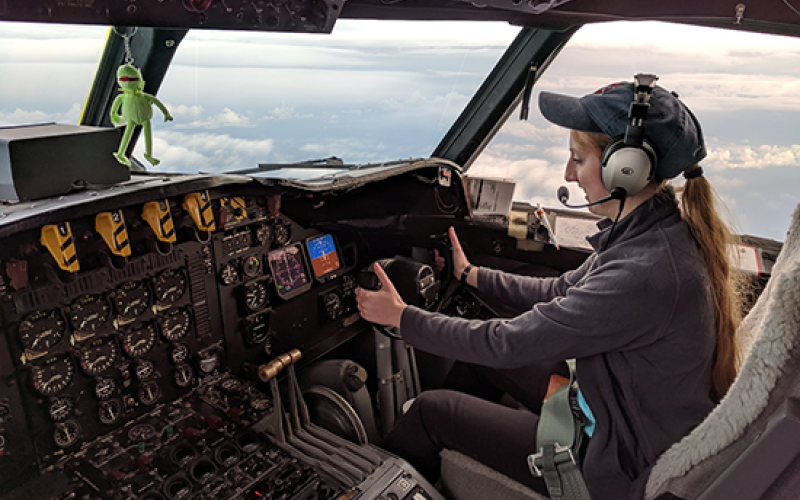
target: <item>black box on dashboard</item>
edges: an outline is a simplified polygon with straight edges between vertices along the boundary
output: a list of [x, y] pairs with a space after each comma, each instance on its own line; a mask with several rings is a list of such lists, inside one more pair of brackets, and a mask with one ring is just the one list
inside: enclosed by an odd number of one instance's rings
[[122, 130], [118, 129], [48, 123], [32, 125], [0, 127], [0, 200], [13, 201], [33, 200], [67, 193], [75, 189], [101, 185], [110, 185], [130, 179], [130, 172], [127, 167], [118, 163], [112, 155], [118, 148]]

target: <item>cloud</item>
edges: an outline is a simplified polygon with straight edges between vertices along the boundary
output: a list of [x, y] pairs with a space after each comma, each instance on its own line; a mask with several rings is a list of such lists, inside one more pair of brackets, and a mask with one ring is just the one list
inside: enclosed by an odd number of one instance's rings
[[301, 118], [299, 119], [313, 118], [313, 115], [309, 113], [298, 113], [293, 106], [287, 105], [286, 104], [273, 108], [264, 118], [268, 120], [284, 120]]
[[34, 124], [56, 122], [54, 123], [77, 124], [79, 119], [82, 106], [74, 102], [66, 112], [47, 112], [39, 110], [25, 110], [17, 108], [13, 111], [8, 112], [0, 110], [0, 126], [5, 125], [17, 125]]
[[762, 169], [768, 167], [800, 167], [800, 144], [781, 146], [765, 144], [758, 145], [736, 144], [719, 144], [721, 145], [709, 148], [708, 157], [702, 163], [710, 168], [749, 168]]
[[[215, 115], [199, 118], [187, 123], [177, 123], [173, 126], [177, 129], [199, 128], [206, 129], [216, 129], [226, 127], [253, 127], [255, 125], [249, 117], [235, 112], [231, 108], [225, 107], [222, 112]], [[186, 109], [191, 109], [198, 108], [202, 110], [202, 106], [190, 106]]]
[[[268, 139], [250, 140], [232, 137], [228, 134], [198, 133], [188, 133], [171, 130], [160, 130], [153, 133], [153, 155], [162, 161], [154, 170], [169, 172], [219, 172], [257, 167], [259, 162], [264, 162], [269, 156], [274, 146], [274, 140]], [[144, 141], [139, 141], [135, 149], [136, 156], [143, 159]]]

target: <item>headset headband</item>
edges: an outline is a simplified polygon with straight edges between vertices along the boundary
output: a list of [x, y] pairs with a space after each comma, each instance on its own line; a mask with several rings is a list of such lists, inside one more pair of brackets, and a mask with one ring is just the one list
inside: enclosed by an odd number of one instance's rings
[[630, 124], [626, 128], [624, 143], [627, 146], [632, 146], [641, 147], [644, 141], [644, 122], [648, 115], [650, 105], [649, 101], [658, 78], [656, 75], [639, 73], [634, 76], [634, 97], [629, 109]]

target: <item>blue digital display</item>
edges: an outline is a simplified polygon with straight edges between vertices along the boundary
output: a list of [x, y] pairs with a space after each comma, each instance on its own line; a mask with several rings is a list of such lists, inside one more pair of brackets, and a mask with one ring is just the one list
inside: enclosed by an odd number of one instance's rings
[[307, 240], [307, 246], [314, 274], [318, 279], [340, 269], [341, 265], [338, 255], [335, 242], [331, 234], [324, 234], [317, 237], [311, 238]]

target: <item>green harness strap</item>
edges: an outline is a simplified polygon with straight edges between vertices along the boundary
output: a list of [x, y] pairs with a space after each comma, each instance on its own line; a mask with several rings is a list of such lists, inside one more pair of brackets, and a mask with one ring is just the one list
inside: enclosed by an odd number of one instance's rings
[[576, 457], [579, 449], [583, 433], [581, 424], [576, 421], [570, 399], [570, 391], [575, 383], [575, 360], [567, 360], [570, 374], [569, 383], [561, 385], [543, 404], [536, 436], [537, 453], [528, 456], [528, 465], [533, 475], [544, 479], [551, 499], [576, 500], [591, 500]]

